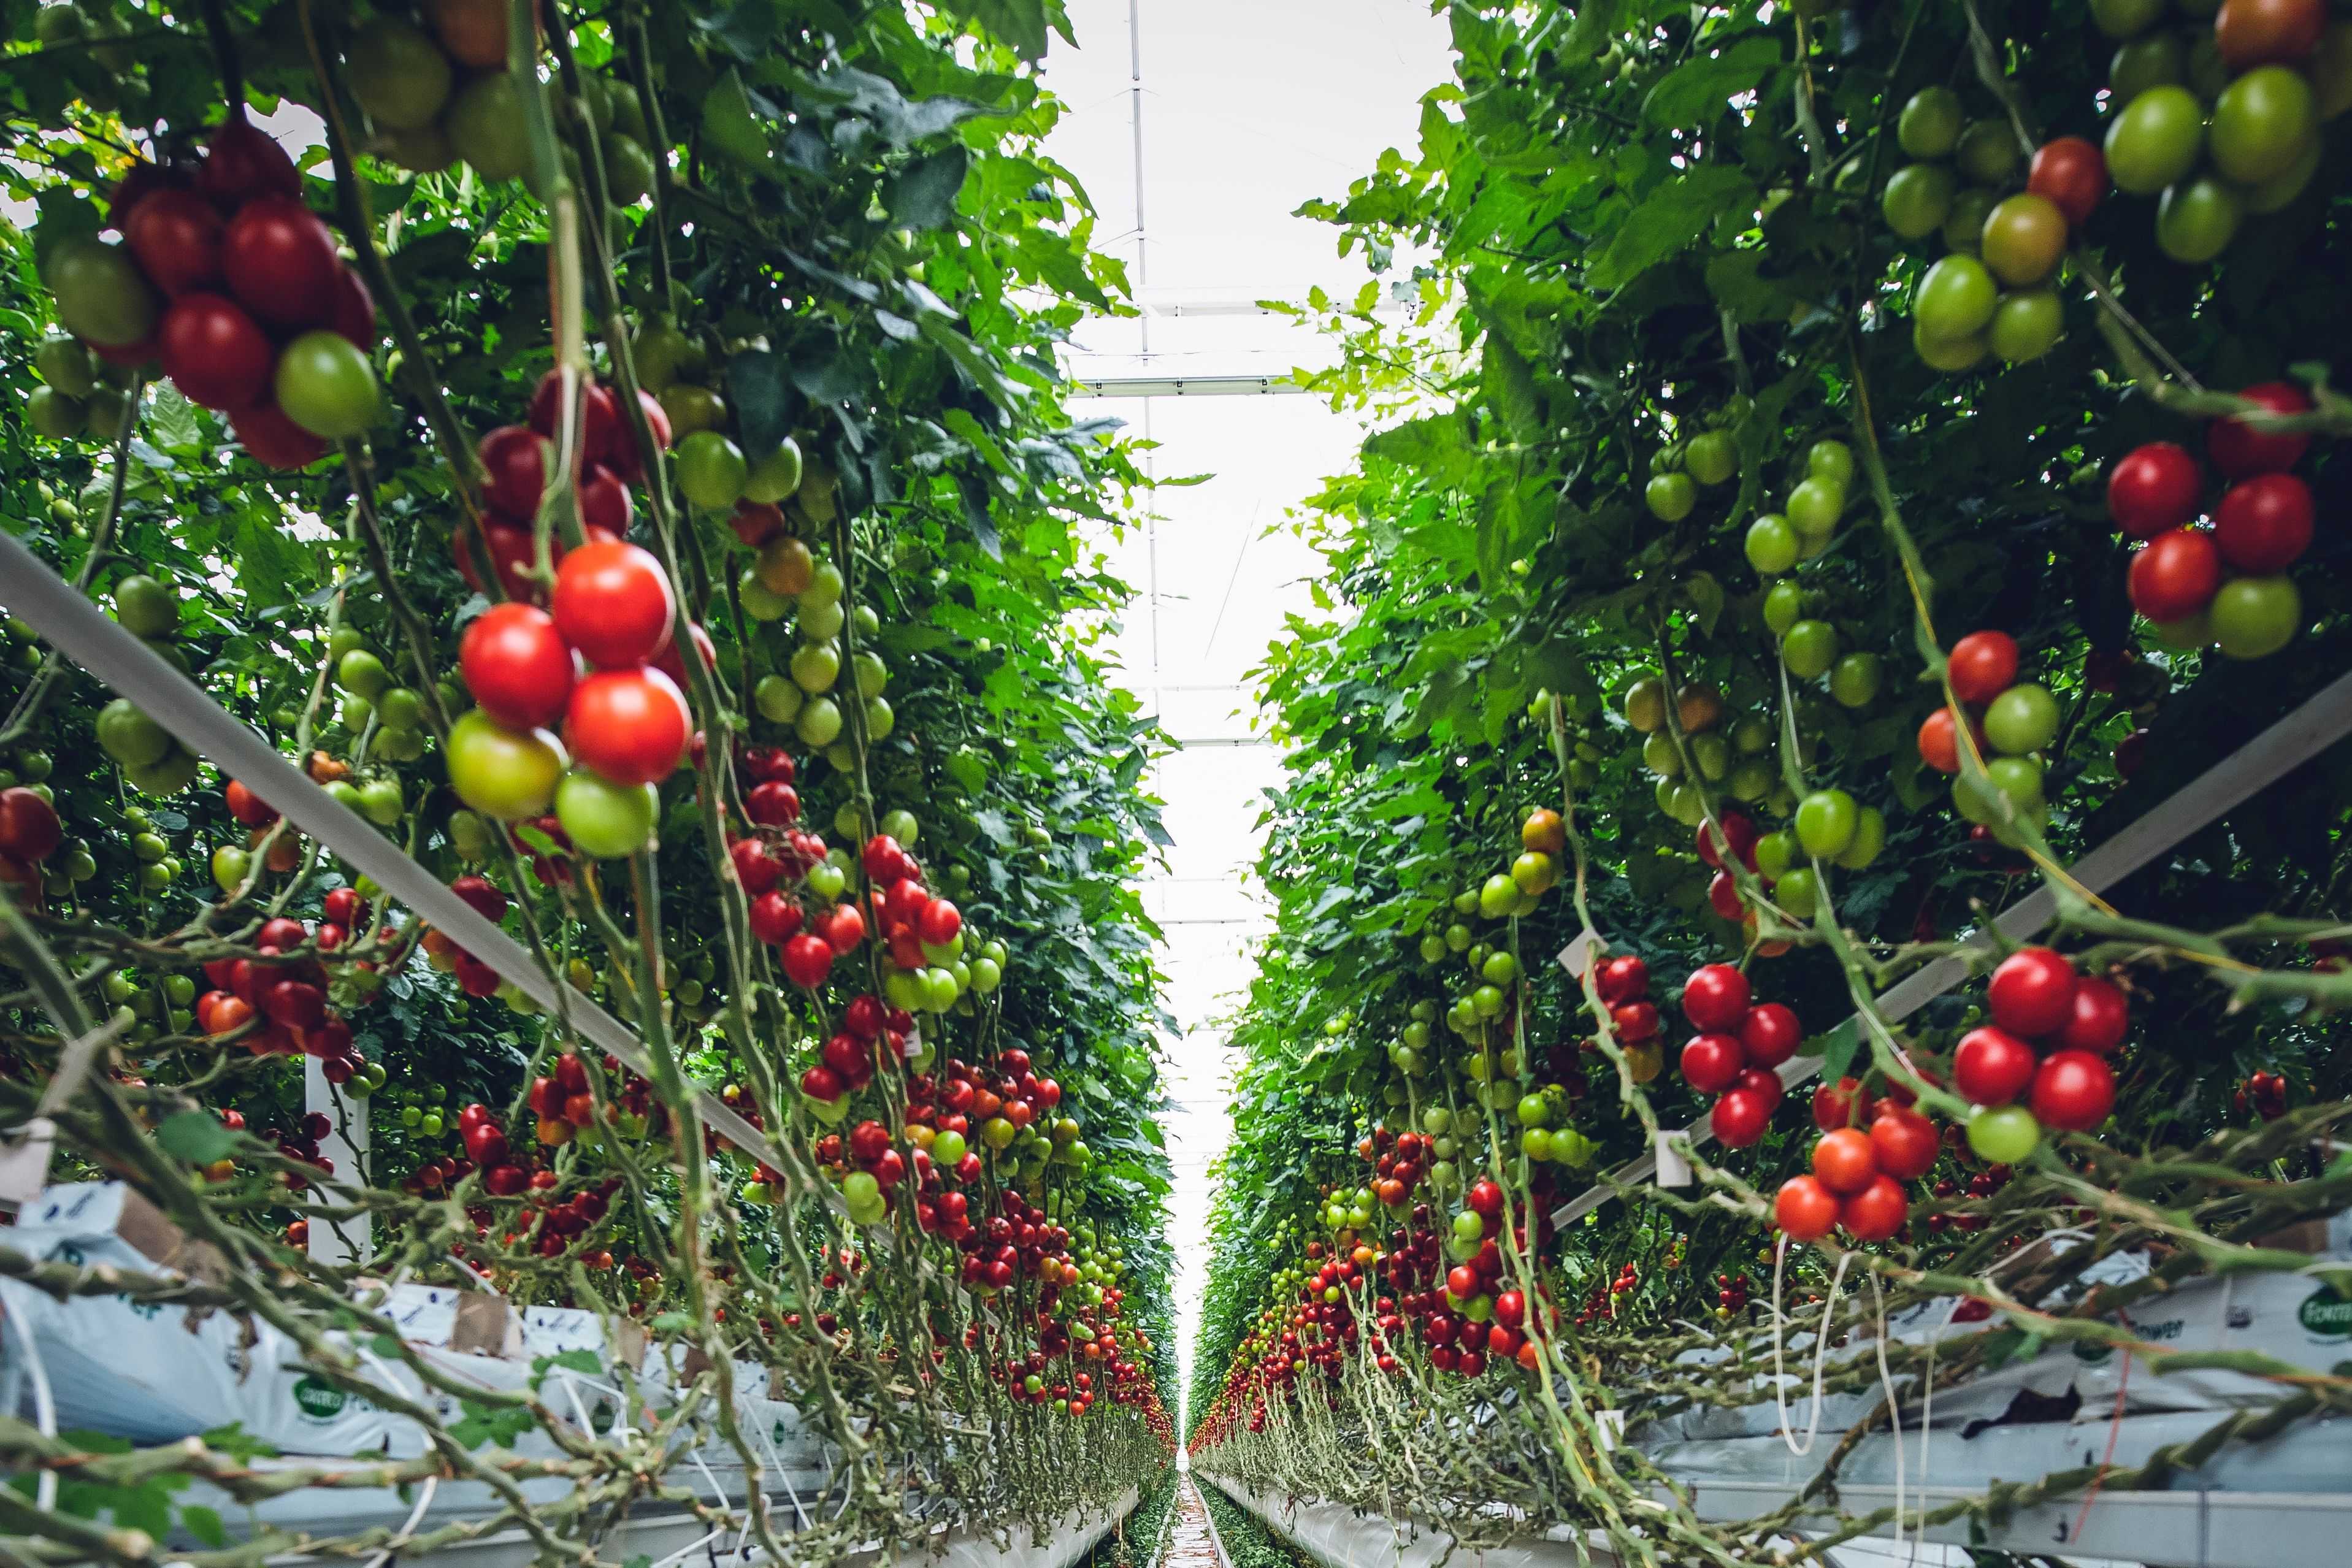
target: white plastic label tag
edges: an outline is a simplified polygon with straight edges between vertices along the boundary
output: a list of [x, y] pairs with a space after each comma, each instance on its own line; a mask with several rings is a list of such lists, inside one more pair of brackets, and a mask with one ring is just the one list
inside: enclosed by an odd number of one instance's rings
[[1589, 925], [1565, 946], [1557, 956], [1557, 961], [1570, 977], [1580, 982], [1590, 967], [1595, 951], [1604, 945], [1599, 935]]
[[1695, 1174], [1687, 1157], [1689, 1129], [1660, 1129], [1655, 1137], [1655, 1184], [1663, 1187], [1683, 1187], [1692, 1184]]

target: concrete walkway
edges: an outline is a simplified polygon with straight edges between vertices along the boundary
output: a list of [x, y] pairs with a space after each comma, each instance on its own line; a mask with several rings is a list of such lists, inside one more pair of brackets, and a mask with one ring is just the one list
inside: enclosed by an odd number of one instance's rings
[[1221, 1556], [1207, 1511], [1191, 1475], [1180, 1476], [1175, 1517], [1169, 1550], [1161, 1568], [1226, 1568]]

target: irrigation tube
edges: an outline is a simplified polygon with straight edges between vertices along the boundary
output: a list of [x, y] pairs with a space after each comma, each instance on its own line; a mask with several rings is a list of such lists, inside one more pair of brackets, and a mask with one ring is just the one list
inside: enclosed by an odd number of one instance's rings
[[[551, 1015], [559, 1012], [559, 983], [542, 970], [525, 948], [451, 892], [364, 819], [341, 804], [172, 665], [58, 575], [14, 537], [0, 532], [0, 605], [26, 621], [86, 671], [146, 712], [186, 747], [240, 781], [293, 824], [366, 874], [415, 914], [442, 931]], [[586, 997], [567, 988], [560, 1001], [579, 1034], [641, 1075], [653, 1077], [651, 1065], [634, 1033]], [[717, 1096], [703, 1091], [696, 1098], [701, 1120], [742, 1151], [783, 1172], [790, 1165], [761, 1132]]]
[[1525, 1536], [1496, 1546], [1461, 1549], [1450, 1534], [1376, 1514], [1360, 1514], [1339, 1503], [1281, 1497], [1225, 1478], [1192, 1471], [1195, 1480], [1205, 1479], [1240, 1507], [1326, 1568], [1616, 1568], [1617, 1558], [1596, 1538], [1580, 1545], [1566, 1526], [1548, 1534]]
[[[2352, 732], [2352, 673], [2326, 686], [2298, 708], [2138, 818], [2068, 869], [2074, 880], [2095, 894], [2112, 886]], [[1889, 1021], [1901, 1019], [1968, 978], [1969, 966], [1959, 956], [1946, 956], [1924, 967], [1876, 998], [1876, 1009]], [[1562, 1227], [1658, 1172], [1655, 1152], [1630, 1162], [1552, 1212], [1553, 1224]], [[2044, 927], [2056, 915], [2056, 897], [2046, 883], [1995, 916], [1992, 925], [2006, 941], [2021, 942]], [[1793, 1087], [1820, 1073], [1820, 1057], [1795, 1057], [1777, 1069], [1784, 1087]], [[1661, 1130], [1658, 1141], [1694, 1148], [1713, 1142], [1712, 1129], [1704, 1122], [1685, 1130]], [[1992, 933], [1979, 931], [1968, 938], [1969, 946], [1992, 946]], [[1846, 1024], [1860, 1029], [1857, 1014]]]

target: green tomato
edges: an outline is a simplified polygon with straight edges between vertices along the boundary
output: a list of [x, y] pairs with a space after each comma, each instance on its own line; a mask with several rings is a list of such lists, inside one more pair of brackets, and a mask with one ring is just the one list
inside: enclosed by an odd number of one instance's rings
[[2112, 101], [2116, 107], [2127, 106], [2149, 88], [2187, 82], [2189, 47], [2180, 33], [2159, 29], [2123, 42], [2116, 50], [2109, 66], [2109, 85]]
[[1913, 95], [1903, 107], [1897, 122], [1898, 141], [1905, 154], [1915, 159], [1939, 159], [1951, 153], [1958, 144], [1965, 123], [1965, 108], [1957, 91], [1940, 85], [1928, 87]]
[[274, 382], [278, 408], [298, 426], [326, 440], [334, 441], [362, 434], [376, 419], [381, 404], [381, 394], [373, 368], [364, 351], [336, 331], [317, 329], [296, 338], [280, 351]]
[[707, 510], [731, 510], [743, 497], [751, 475], [748, 463], [737, 444], [717, 430], [695, 430], [678, 442], [676, 454], [680, 487], [691, 504]]
[[651, 785], [631, 787], [614, 784], [585, 769], [575, 768], [566, 774], [555, 789], [554, 809], [566, 834], [580, 852], [596, 859], [620, 859], [645, 849], [652, 836], [659, 805], [657, 790]]
[[826, 692], [834, 686], [840, 672], [840, 658], [837, 646], [828, 643], [809, 643], [802, 645], [793, 654], [789, 666], [793, 682], [803, 691], [812, 694]]
[[1667, 473], [1655, 476], [1649, 480], [1644, 490], [1645, 504], [1655, 517], [1669, 523], [1677, 522], [1688, 516], [1695, 507], [1696, 499], [1696, 485], [1689, 475], [1682, 473]]
[[1777, 779], [1771, 765], [1760, 759], [1749, 758], [1735, 766], [1726, 786], [1737, 799], [1751, 803], [1761, 801], [1772, 792]]
[[500, 68], [478, 75], [457, 89], [440, 121], [455, 152], [485, 181], [499, 182], [524, 174], [531, 161], [529, 130], [521, 98], [509, 71]]
[[1943, 164], [1921, 162], [1905, 166], [1889, 180], [1882, 195], [1882, 214], [1889, 228], [1905, 240], [1917, 240], [1937, 231], [1947, 220], [1959, 186], [1951, 170]]
[[1787, 515], [1790, 524], [1800, 536], [1808, 538], [1824, 538], [1833, 535], [1845, 506], [1846, 491], [1843, 482], [1819, 475], [1810, 476], [1796, 486], [1789, 496]]
[[2215, 166], [2226, 177], [2242, 184], [2260, 184], [2291, 170], [2315, 135], [2317, 122], [2314, 95], [2309, 81], [2297, 71], [2282, 65], [2260, 65], [2231, 81], [2214, 105], [2210, 130], [2210, 154]]
[[2026, 683], [2012, 685], [1998, 695], [1986, 708], [1983, 723], [1985, 735], [1998, 751], [2014, 756], [2040, 750], [2055, 738], [2061, 717], [2058, 703], [2046, 689], [2037, 685]]
[[[1555, 1158], [1552, 1134], [1541, 1127], [1533, 1125], [1524, 1128], [1519, 1138], [1519, 1151], [1529, 1160], [1535, 1162], [1546, 1162]], [[1522, 1101], [1521, 1104], [1523, 1109], [1527, 1102]]]
[[1992, 193], [1978, 187], [1966, 187], [1954, 199], [1941, 235], [1948, 248], [1957, 253], [1974, 255], [1979, 247], [1983, 225], [1997, 199]]
[[1878, 654], [1856, 652], [1840, 658], [1830, 671], [1829, 688], [1832, 699], [1847, 708], [1863, 708], [1876, 699], [1883, 685], [1883, 668]]
[[1976, 184], [1998, 188], [2014, 173], [2021, 156], [2015, 132], [2005, 120], [1990, 119], [1972, 122], [1962, 134], [1954, 152], [1958, 170]]
[[2239, 193], [2244, 210], [2263, 215], [2283, 210], [2303, 193], [2320, 166], [2322, 143], [2316, 136], [2308, 141], [2294, 163], [2281, 174]]
[[2241, 660], [2263, 658], [2283, 648], [2299, 628], [2302, 617], [2299, 592], [2292, 578], [2282, 576], [2236, 578], [2223, 584], [2209, 609], [2212, 637], [2225, 656]]
[[1448, 950], [1442, 936], [1433, 932], [1423, 936], [1419, 942], [1420, 956], [1426, 964], [1442, 961], [1447, 955]]
[[1803, 618], [1803, 591], [1795, 580], [1783, 580], [1773, 585], [1765, 597], [1762, 609], [1762, 617], [1768, 628], [1777, 636], [1783, 636]]
[[1850, 485], [1854, 470], [1854, 459], [1851, 448], [1843, 442], [1832, 438], [1815, 442], [1809, 449], [1807, 455], [1807, 471], [1810, 477], [1833, 482], [1842, 491]]
[[159, 308], [155, 295], [128, 252], [90, 236], [78, 236], [63, 241], [53, 249], [41, 273], [54, 298], [59, 321], [74, 334], [95, 344], [123, 348], [142, 341], [153, 329]]
[[361, 787], [359, 810], [370, 821], [380, 826], [391, 826], [399, 821], [404, 810], [404, 800], [398, 779], [389, 776], [378, 776]]
[[1843, 852], [1834, 857], [1835, 863], [1848, 870], [1861, 870], [1872, 863], [1885, 849], [1886, 836], [1885, 820], [1883, 812], [1874, 807], [1862, 807], [1859, 812], [1853, 841]]
[[69, 335], [52, 335], [45, 339], [34, 360], [37, 371], [57, 392], [76, 400], [88, 397], [98, 384], [91, 356], [83, 344]]
[[173, 794], [194, 780], [200, 762], [194, 753], [174, 743], [153, 763], [142, 766], [125, 765], [124, 773], [129, 782], [142, 793], [159, 796]]
[[1919, 330], [1933, 339], [1948, 341], [1971, 337], [1989, 324], [1998, 302], [1998, 287], [1990, 269], [1975, 256], [1950, 254], [1934, 264], [1917, 287], [1914, 309]]
[[2211, 261], [2231, 245], [2242, 221], [2243, 206], [2239, 192], [2225, 182], [2208, 174], [2167, 188], [2159, 201], [2156, 229], [2158, 245], [2168, 257], [2189, 266]]
[[839, 568], [829, 561], [820, 561], [812, 571], [809, 586], [796, 596], [796, 603], [803, 613], [814, 608], [839, 603], [845, 591], [845, 581]]
[[378, 16], [354, 35], [345, 51], [347, 85], [353, 98], [380, 128], [395, 131], [415, 131], [434, 123], [452, 93], [453, 73], [449, 58], [424, 31], [399, 16]]
[[1952, 372], [1968, 370], [1984, 360], [1992, 350], [1989, 333], [1979, 332], [1962, 338], [1947, 340], [1936, 337], [1927, 331], [1923, 324], [1915, 322], [1913, 339], [1915, 351], [1923, 363], [1938, 371]]
[[1652, 773], [1662, 779], [1678, 778], [1684, 770], [1683, 758], [1668, 735], [1661, 731], [1649, 736], [1642, 747], [1642, 755], [1644, 765]]
[[567, 763], [562, 748], [544, 731], [520, 733], [503, 729], [478, 708], [463, 715], [452, 725], [446, 753], [451, 785], [467, 807], [486, 817], [508, 822], [545, 813]]
[[2117, 189], [2135, 194], [2155, 194], [2190, 173], [2203, 149], [2205, 114], [2203, 106], [2188, 88], [2175, 84], [2154, 86], [2142, 92], [2116, 117], [2105, 137], [2105, 151], [2110, 177]]
[[1508, 985], [1519, 978], [1519, 966], [1513, 955], [1507, 951], [1492, 954], [1480, 967], [1480, 973], [1486, 981], [1497, 985]]
[[658, 166], [641, 140], [625, 134], [614, 133], [604, 138], [602, 147], [609, 193], [614, 202], [623, 207], [635, 206], [651, 192], [658, 175]]
[[2032, 814], [2044, 806], [2042, 763], [2030, 757], [2010, 756], [1990, 758], [1985, 765], [1987, 778], [1994, 791], [2006, 798], [2016, 811], [2021, 814]]
[[782, 675], [772, 673], [761, 677], [753, 687], [753, 702], [761, 716], [774, 723], [788, 723], [796, 717], [805, 699], [803, 689], [796, 684]]
[[341, 690], [371, 701], [391, 685], [391, 673], [379, 656], [362, 648], [347, 653], [337, 662], [336, 685]]
[[163, 638], [175, 633], [179, 625], [179, 604], [176, 593], [157, 580], [142, 573], [124, 578], [112, 590], [116, 618], [125, 628], [142, 639]]
[[1795, 867], [1778, 879], [1772, 892], [1773, 900], [1790, 915], [1800, 920], [1811, 920], [1820, 905], [1821, 883], [1817, 873], [1810, 867]]
[[[1470, 927], [1459, 922], [1449, 924], [1443, 933], [1443, 939], [1449, 951], [1454, 953], [1465, 953], [1474, 943], [1474, 935]], [[1475, 912], [1477, 900], [1475, 894], [1470, 896]]]
[[1830, 622], [1817, 620], [1799, 620], [1781, 638], [1781, 655], [1790, 673], [1801, 679], [1813, 679], [1825, 674], [1836, 659], [1838, 645], [1836, 630]]
[[2180, 621], [2153, 624], [2153, 629], [2159, 642], [2169, 647], [2186, 651], [2210, 646], [2214, 641], [2210, 607]]
[[738, 596], [745, 613], [754, 621], [764, 623], [779, 621], [792, 610], [792, 600], [772, 591], [760, 580], [755, 568], [745, 568], [739, 576], [737, 582]]
[[250, 853], [243, 848], [232, 845], [223, 845], [215, 849], [210, 858], [210, 870], [216, 886], [225, 894], [233, 894], [243, 885], [250, 873], [252, 862]]
[[1858, 824], [1860, 809], [1852, 796], [1842, 789], [1822, 789], [1807, 795], [1799, 806], [1793, 821], [1798, 840], [1807, 854], [1817, 859], [1833, 859], [1852, 846]]
[[875, 697], [881, 695], [887, 684], [890, 673], [879, 656], [867, 650], [860, 650], [852, 660], [856, 689], [861, 697]]
[[1738, 469], [1738, 454], [1736, 443], [1729, 434], [1719, 430], [1703, 433], [1690, 440], [1685, 455], [1685, 469], [1699, 485], [1719, 486], [1736, 476]]
[[2029, 1109], [2019, 1105], [1978, 1108], [1967, 1124], [1967, 1140], [1979, 1157], [1994, 1164], [2018, 1165], [2031, 1156], [2041, 1139], [2041, 1125]]
[[1517, 901], [1518, 889], [1507, 873], [1497, 873], [1487, 878], [1478, 891], [1480, 913], [1489, 919], [1503, 918]]
[[1761, 575], [1771, 576], [1786, 572], [1793, 567], [1799, 558], [1800, 538], [1792, 525], [1782, 515], [1766, 514], [1759, 517], [1750, 525], [1745, 538], [1745, 552], [1750, 566]]
[[1990, 351], [2008, 362], [2025, 362], [2040, 358], [2054, 347], [2063, 331], [2063, 306], [2056, 290], [2046, 287], [2009, 292], [2001, 297], [1985, 340]]
[[2091, 0], [2090, 12], [2095, 26], [2109, 37], [2121, 39], [2134, 37], [2155, 26], [2163, 16], [2168, 7], [2166, 0]]
[[2064, 254], [2070, 226], [2064, 213], [2050, 199], [2031, 192], [2014, 194], [2000, 201], [1988, 215], [1979, 246], [1979, 256], [2003, 286], [2026, 288], [2042, 283], [2054, 272]]
[[387, 730], [415, 730], [421, 725], [424, 715], [424, 701], [421, 694], [411, 688], [394, 686], [382, 693], [375, 704], [380, 721]]
[[863, 706], [864, 721], [868, 739], [877, 741], [887, 737], [895, 730], [895, 712], [887, 699], [877, 696], [866, 700]]
[[844, 720], [838, 706], [828, 696], [816, 696], [805, 704], [795, 721], [795, 733], [804, 744], [820, 748], [831, 745], [841, 735]]
[[750, 469], [744, 492], [746, 499], [766, 504], [778, 504], [791, 497], [800, 486], [803, 471], [803, 455], [796, 442], [788, 435], [776, 448], [761, 457]]
[[1731, 753], [1729, 742], [1720, 736], [1707, 734], [1690, 737], [1688, 744], [1692, 760], [1696, 765], [1700, 776], [1710, 782], [1719, 782], [1726, 778], [1731, 767]]
[[1002, 983], [1003, 968], [999, 962], [985, 956], [971, 960], [971, 987], [973, 991], [983, 996], [994, 992]]
[[33, 388], [26, 400], [26, 420], [36, 434], [48, 439], [61, 441], [76, 438], [84, 433], [89, 418], [89, 411], [79, 398], [60, 392], [50, 385]]
[[1658, 784], [1656, 793], [1660, 807], [1670, 819], [1686, 827], [1694, 827], [1704, 817], [1705, 804], [1700, 791], [1688, 781], [1661, 780]]
[[162, 761], [174, 745], [169, 733], [127, 698], [117, 697], [101, 710], [95, 723], [98, 744], [109, 757], [127, 768], [149, 768]]

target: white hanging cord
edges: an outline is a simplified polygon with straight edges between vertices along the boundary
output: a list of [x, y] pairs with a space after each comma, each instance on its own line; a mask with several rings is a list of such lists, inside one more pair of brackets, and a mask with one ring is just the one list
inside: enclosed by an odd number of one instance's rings
[[[1961, 1308], [1969, 1298], [1955, 1297], [1948, 1309], [1943, 1322], [1929, 1337], [1925, 1370], [1921, 1437], [1921, 1458], [1920, 1479], [1922, 1496], [1917, 1529], [1906, 1568], [1916, 1568], [1918, 1554], [1924, 1546], [1928, 1510], [1926, 1493], [1928, 1483], [1929, 1467], [1928, 1451], [1932, 1435], [1932, 1405], [1935, 1384], [1935, 1365], [1941, 1337], [1948, 1332]], [[1898, 1540], [1900, 1535], [1900, 1521], [1898, 1518]]]
[[1784, 1231], [1776, 1239], [1773, 1292], [1771, 1306], [1775, 1403], [1780, 1418], [1780, 1434], [1795, 1457], [1808, 1456], [1818, 1434], [1822, 1411], [1823, 1372], [1832, 1323], [1843, 1278], [1854, 1254], [1842, 1251], [1832, 1281], [1817, 1339], [1810, 1420], [1802, 1446], [1799, 1445], [1791, 1432], [1786, 1398], [1781, 1308], [1784, 1267], [1789, 1238]]
[[[0, 1312], [15, 1329], [26, 1352], [26, 1363], [33, 1383], [37, 1427], [42, 1437], [54, 1438], [57, 1434], [57, 1414], [53, 1392], [35, 1335], [20, 1313]], [[38, 1507], [45, 1511], [55, 1507], [58, 1486], [57, 1472], [44, 1466], [39, 1475], [36, 1500]]]
[[[1900, 1403], [1893, 1385], [1886, 1352], [1888, 1326], [1881, 1284], [1874, 1271], [1868, 1274], [1876, 1322], [1875, 1358], [1888, 1407], [1893, 1437], [1895, 1461], [1895, 1540], [1899, 1542], [1904, 1535], [1904, 1522], [1906, 1469]], [[1924, 1496], [1925, 1478], [1924, 1462], [1920, 1483], [1923, 1489], [1922, 1520], [1925, 1515]]]
[[425, 1479], [417, 1501], [394, 1540], [394, 1544], [388, 1546], [371, 1560], [368, 1568], [384, 1568], [420, 1524], [437, 1490], [438, 1476], [430, 1476]]

